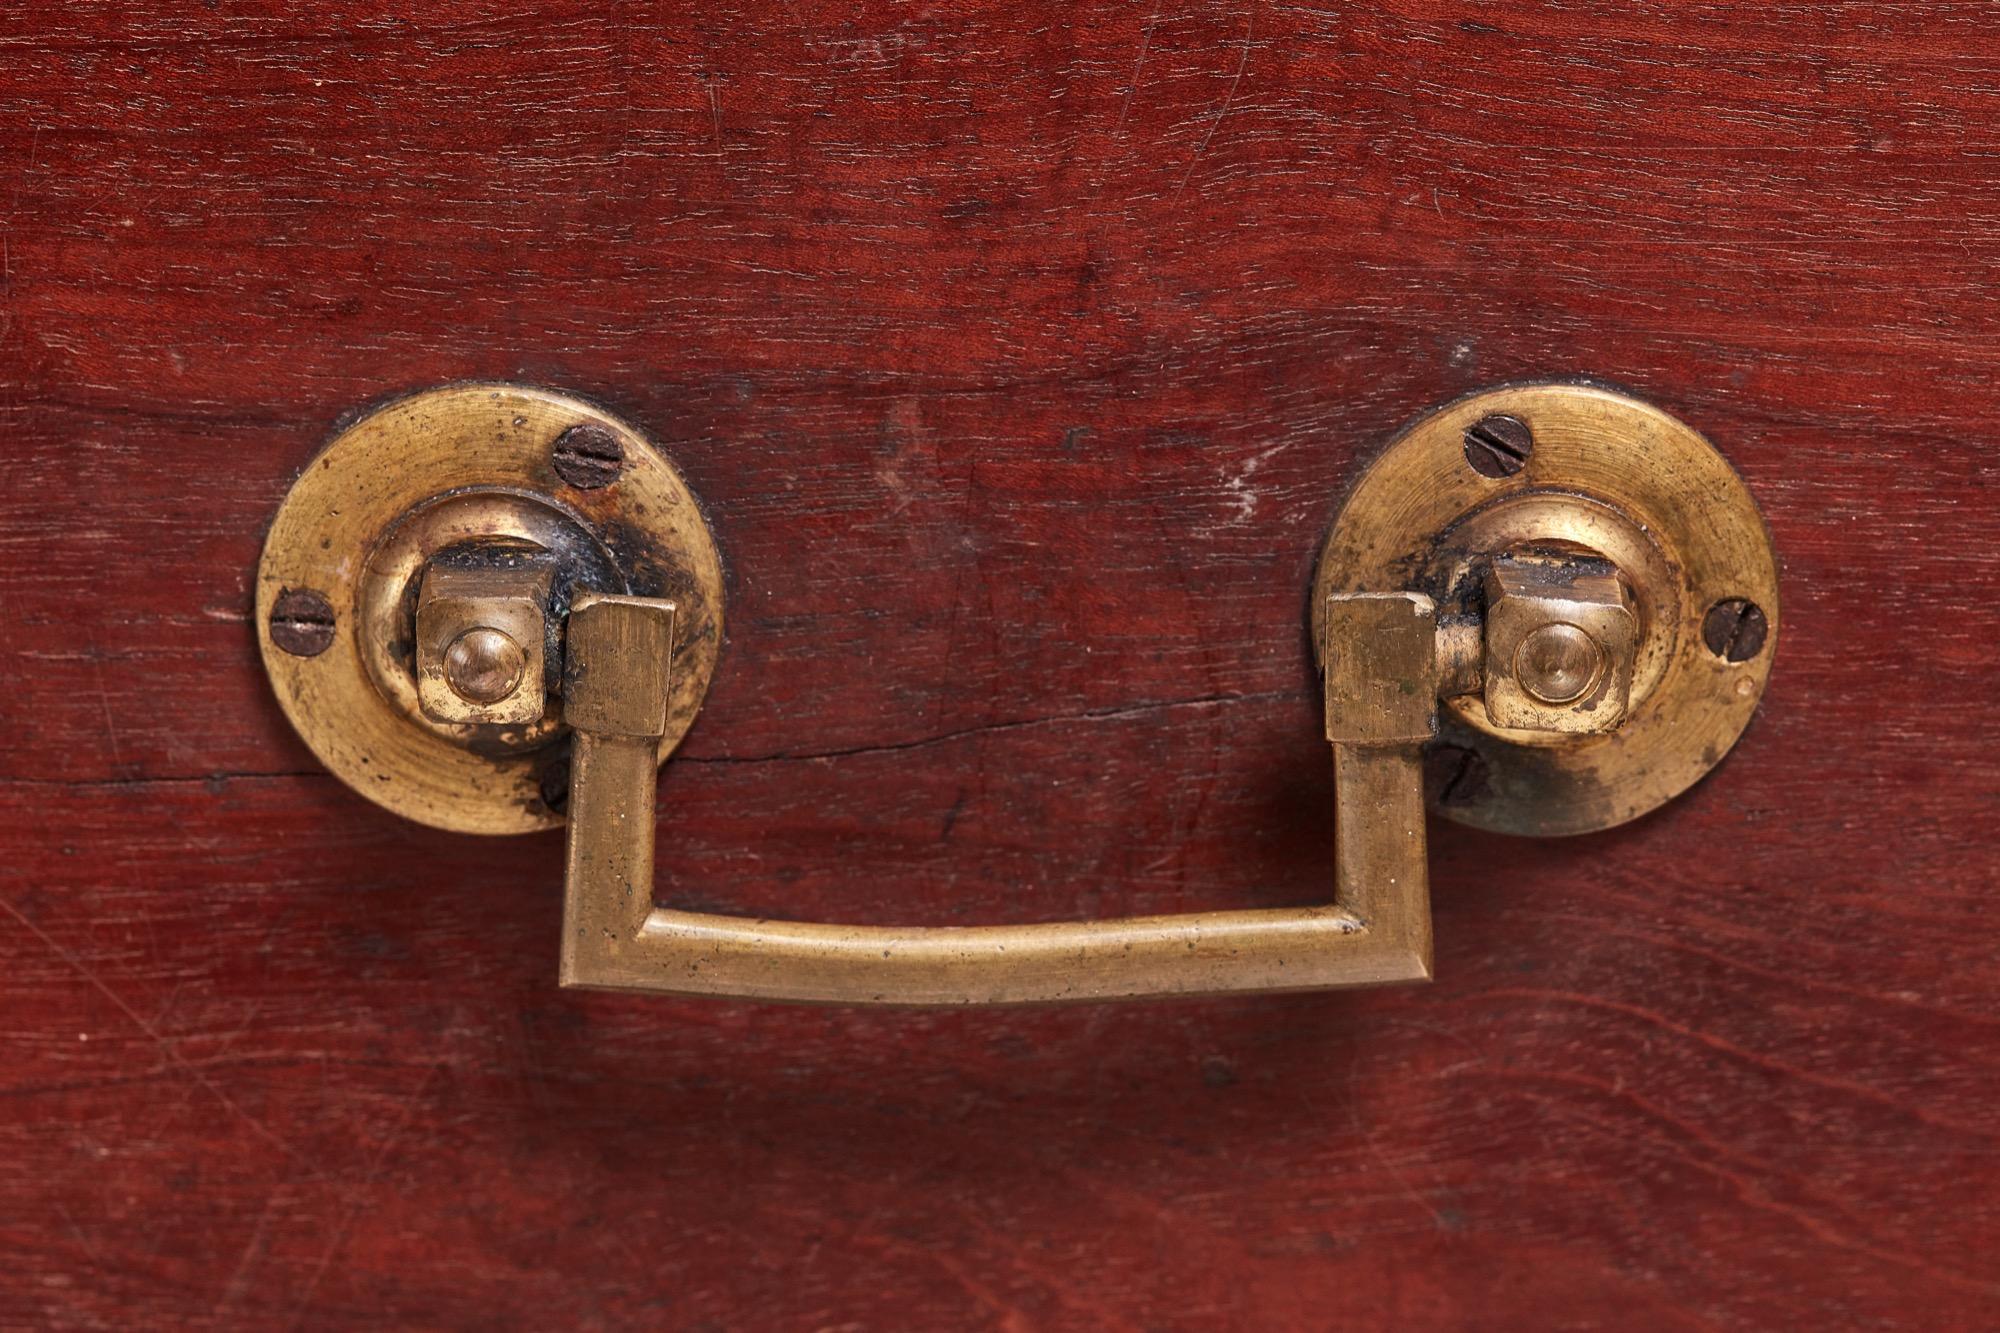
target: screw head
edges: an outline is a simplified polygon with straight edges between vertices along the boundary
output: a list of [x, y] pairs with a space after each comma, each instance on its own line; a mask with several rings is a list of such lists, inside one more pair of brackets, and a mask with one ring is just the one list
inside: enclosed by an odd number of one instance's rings
[[1742, 662], [1756, 656], [1763, 646], [1768, 633], [1768, 620], [1759, 606], [1743, 598], [1728, 598], [1715, 603], [1704, 618], [1703, 639], [1710, 652], [1728, 662]]
[[459, 635], [446, 650], [443, 663], [445, 681], [459, 698], [476, 705], [492, 705], [510, 696], [520, 683], [526, 662], [526, 653], [514, 639], [502, 631], [489, 627], [475, 627]]
[[569, 427], [558, 436], [552, 449], [552, 465], [559, 478], [578, 489], [598, 489], [617, 481], [624, 467], [624, 448], [617, 435], [601, 424], [586, 422]]
[[1523, 420], [1507, 415], [1493, 414], [1479, 420], [1465, 430], [1463, 437], [1464, 452], [1468, 462], [1479, 475], [1490, 478], [1509, 477], [1521, 471], [1534, 447], [1533, 431]]
[[1582, 698], [1597, 683], [1606, 661], [1601, 647], [1586, 631], [1568, 623], [1551, 623], [1523, 637], [1514, 655], [1514, 673], [1522, 688], [1543, 704], [1564, 705]]
[[332, 644], [336, 627], [335, 615], [327, 598], [316, 592], [308, 590], [284, 589], [273, 603], [268, 626], [271, 641], [283, 651], [291, 655], [311, 658], [323, 652]]

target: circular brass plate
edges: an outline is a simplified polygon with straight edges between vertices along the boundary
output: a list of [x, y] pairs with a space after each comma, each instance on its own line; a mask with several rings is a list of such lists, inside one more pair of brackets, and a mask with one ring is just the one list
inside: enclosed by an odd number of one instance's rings
[[[475, 384], [431, 390], [390, 403], [343, 430], [304, 471], [284, 501], [268, 535], [258, 574], [256, 620], [266, 670], [288, 718], [322, 763], [351, 786], [395, 813], [435, 827], [474, 833], [524, 833], [563, 822], [543, 797], [566, 789], [566, 747], [546, 721], [527, 734], [478, 745], [470, 730], [430, 723], [415, 712], [412, 692], [376, 683], [391, 656], [408, 648], [383, 642], [384, 606], [403, 602], [402, 589], [432, 548], [489, 532], [544, 541], [574, 531], [592, 568], [608, 559], [623, 586], [593, 589], [672, 599], [678, 607], [668, 726], [659, 751], [664, 762], [692, 724], [713, 675], [721, 642], [723, 601], [720, 557], [695, 498], [671, 464], [636, 430], [588, 403], [553, 392], [513, 385]], [[610, 429], [624, 449], [623, 471], [610, 485], [582, 490], [558, 478], [550, 458], [556, 437], [581, 422]], [[317, 593], [333, 610], [332, 644], [314, 656], [297, 656], [276, 645], [271, 632], [272, 608], [283, 592]]]
[[[1319, 564], [1312, 601], [1316, 645], [1326, 597], [1348, 592], [1424, 591], [1444, 609], [1477, 559], [1520, 545], [1564, 541], [1613, 558], [1632, 584], [1642, 631], [1630, 713], [1616, 732], [1575, 737], [1495, 727], [1477, 695], [1448, 700], [1440, 709], [1440, 740], [1459, 779], [1432, 808], [1457, 822], [1508, 833], [1561, 836], [1607, 828], [1638, 817], [1685, 791], [1721, 760], [1747, 726], [1767, 683], [1779, 630], [1777, 571], [1767, 529], [1741, 477], [1699, 432], [1648, 404], [1606, 389], [1565, 383], [1500, 388], [1451, 403], [1403, 432], [1364, 473], [1341, 510]], [[1496, 413], [1528, 423], [1534, 440], [1524, 466], [1512, 476], [1485, 477], [1465, 457], [1465, 429]], [[1707, 648], [1701, 624], [1715, 602], [1743, 598], [1761, 608], [1769, 624], [1761, 647], [1744, 661], [1730, 663]]]

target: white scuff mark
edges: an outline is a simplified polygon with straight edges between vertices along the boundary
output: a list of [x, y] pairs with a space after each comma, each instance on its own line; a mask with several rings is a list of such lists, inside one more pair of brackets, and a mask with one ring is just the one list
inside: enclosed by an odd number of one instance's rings
[[1225, 482], [1224, 489], [1227, 496], [1238, 508], [1231, 522], [1239, 525], [1251, 521], [1255, 516], [1258, 504], [1258, 495], [1251, 483], [1258, 469], [1285, 446], [1276, 445], [1263, 450], [1247, 459], [1239, 473]]

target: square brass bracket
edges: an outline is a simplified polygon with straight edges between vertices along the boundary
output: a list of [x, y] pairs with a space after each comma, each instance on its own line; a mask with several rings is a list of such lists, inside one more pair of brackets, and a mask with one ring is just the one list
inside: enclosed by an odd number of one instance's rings
[[1574, 734], [1609, 732], [1622, 723], [1628, 709], [1640, 628], [1627, 589], [1615, 569], [1602, 560], [1509, 555], [1495, 560], [1486, 581], [1484, 700], [1488, 715], [1496, 727]]
[[550, 564], [524, 556], [506, 556], [489, 563], [434, 562], [424, 575], [416, 616], [415, 670], [419, 705], [429, 718], [448, 723], [525, 725], [541, 720], [547, 708], [546, 667], [547, 608], [554, 574]]

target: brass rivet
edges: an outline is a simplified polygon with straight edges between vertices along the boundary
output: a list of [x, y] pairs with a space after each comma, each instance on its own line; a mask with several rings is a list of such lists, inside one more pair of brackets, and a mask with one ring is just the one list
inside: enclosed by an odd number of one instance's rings
[[489, 705], [509, 697], [520, 683], [526, 660], [526, 653], [514, 639], [502, 631], [489, 627], [475, 627], [459, 635], [447, 649], [444, 659], [445, 681], [459, 697], [472, 704]]
[[1514, 666], [1516, 677], [1522, 688], [1541, 702], [1552, 705], [1568, 704], [1582, 698], [1596, 683], [1604, 664], [1603, 650], [1590, 635], [1578, 627], [1565, 623], [1546, 624], [1524, 638], [1517, 649]]

